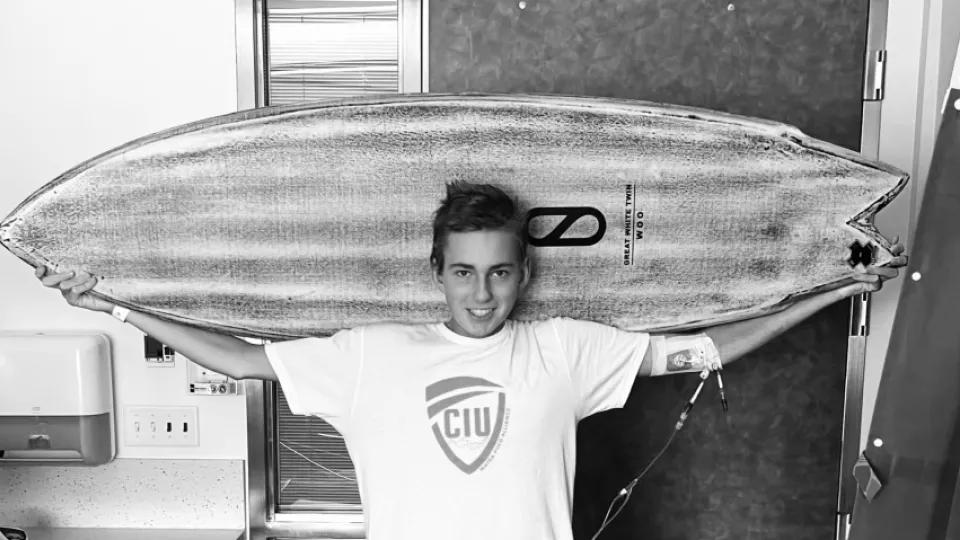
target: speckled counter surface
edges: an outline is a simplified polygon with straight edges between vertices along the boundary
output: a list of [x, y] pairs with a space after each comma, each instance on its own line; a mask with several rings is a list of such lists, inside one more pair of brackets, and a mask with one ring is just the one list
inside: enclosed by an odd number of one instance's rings
[[[150, 460], [118, 459], [100, 467], [22, 467], [0, 468], [0, 524], [20, 528], [87, 530], [123, 529], [128, 531], [179, 530], [202, 531], [243, 529], [245, 525], [244, 462], [239, 460]], [[219, 540], [221, 536], [175, 536], [179, 539]]]
[[244, 530], [215, 529], [203, 530], [181, 529], [104, 528], [25, 528], [29, 540], [237, 540], [244, 537]]

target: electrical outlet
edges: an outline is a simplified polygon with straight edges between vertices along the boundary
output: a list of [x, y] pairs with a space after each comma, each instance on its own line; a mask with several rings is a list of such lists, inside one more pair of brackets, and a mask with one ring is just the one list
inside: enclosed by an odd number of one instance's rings
[[132, 446], [199, 446], [198, 427], [198, 412], [197, 407], [151, 407], [129, 406], [125, 408], [124, 428], [126, 444]]
[[225, 375], [211, 370], [197, 364], [191, 361], [187, 360], [187, 390], [189, 394], [194, 395], [216, 396], [237, 395], [239, 390], [239, 386], [236, 381]]

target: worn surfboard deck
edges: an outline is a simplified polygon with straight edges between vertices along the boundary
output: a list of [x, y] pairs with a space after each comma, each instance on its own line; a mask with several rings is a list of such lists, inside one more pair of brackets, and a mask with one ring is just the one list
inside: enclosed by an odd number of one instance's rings
[[531, 221], [536, 278], [513, 316], [525, 320], [561, 315], [597, 321], [633, 330], [678, 330], [742, 319], [776, 311], [804, 296], [848, 283], [853, 264], [888, 265], [890, 243], [872, 226], [873, 216], [904, 188], [907, 174], [848, 150], [807, 136], [792, 126], [698, 109], [626, 100], [548, 95], [421, 94], [345, 100], [245, 111], [193, 123], [141, 138], [80, 164], [30, 195], [0, 225], [0, 243], [24, 261], [61, 270], [84, 270], [101, 278], [95, 292], [117, 303], [165, 318], [236, 335], [277, 339], [326, 334], [342, 328], [385, 320], [416, 322], [443, 320], [447, 315], [443, 297], [430, 282], [431, 217], [450, 179], [498, 183], [539, 216]]

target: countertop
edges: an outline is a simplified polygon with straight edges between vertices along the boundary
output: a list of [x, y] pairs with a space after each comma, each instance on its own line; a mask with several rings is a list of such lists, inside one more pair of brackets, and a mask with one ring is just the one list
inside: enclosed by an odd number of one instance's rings
[[172, 529], [122, 528], [26, 528], [27, 540], [238, 540], [244, 538], [244, 531], [240, 529]]

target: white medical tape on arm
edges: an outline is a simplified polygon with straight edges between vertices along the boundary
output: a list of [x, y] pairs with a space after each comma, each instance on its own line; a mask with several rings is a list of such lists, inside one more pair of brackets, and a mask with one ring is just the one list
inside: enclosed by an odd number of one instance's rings
[[661, 336], [652, 336], [650, 342], [652, 357], [651, 376], [659, 376], [678, 373], [691, 373], [698, 372], [708, 369], [712, 371], [721, 368], [722, 364], [718, 350], [710, 337], [704, 334], [665, 337]]

